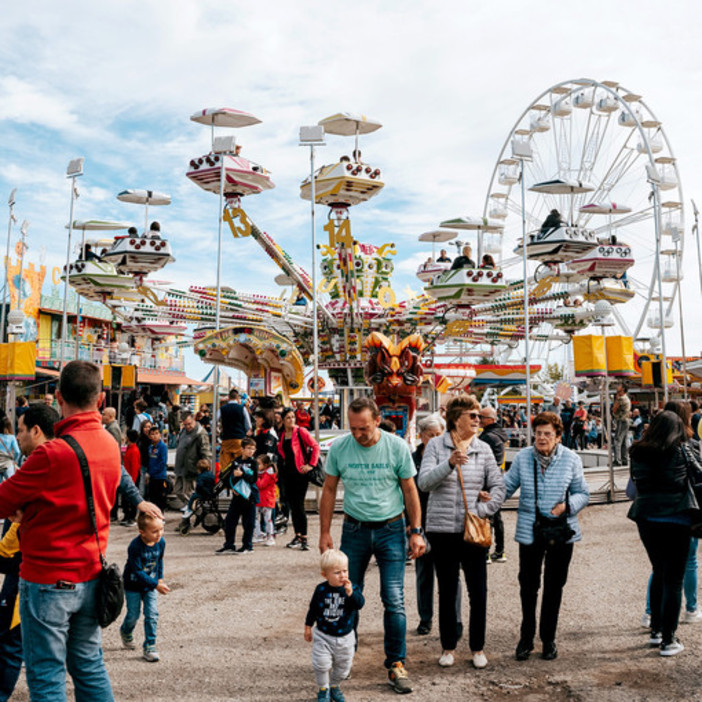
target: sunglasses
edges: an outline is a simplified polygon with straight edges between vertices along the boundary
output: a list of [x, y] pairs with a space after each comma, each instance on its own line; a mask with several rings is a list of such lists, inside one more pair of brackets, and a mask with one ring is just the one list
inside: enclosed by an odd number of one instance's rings
[[467, 416], [471, 419], [473, 420], [481, 418], [479, 412], [473, 412], [467, 411], [463, 413], [463, 416]]

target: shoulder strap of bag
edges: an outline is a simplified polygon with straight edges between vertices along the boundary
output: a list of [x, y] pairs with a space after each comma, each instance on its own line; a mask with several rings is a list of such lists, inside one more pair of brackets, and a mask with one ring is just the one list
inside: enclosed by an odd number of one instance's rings
[[455, 468], [457, 475], [458, 481], [460, 485], [461, 493], [463, 501], [466, 514], [466, 516], [469, 512], [467, 500], [465, 493], [464, 483], [462, 474], [461, 465], [460, 465]]
[[106, 568], [106, 562], [100, 546], [99, 537], [97, 527], [93, 493], [88, 462], [84, 452], [82, 448], [76, 440], [70, 435], [63, 435], [62, 438], [75, 453], [78, 459], [81, 471], [90, 520], [95, 536], [101, 564]]

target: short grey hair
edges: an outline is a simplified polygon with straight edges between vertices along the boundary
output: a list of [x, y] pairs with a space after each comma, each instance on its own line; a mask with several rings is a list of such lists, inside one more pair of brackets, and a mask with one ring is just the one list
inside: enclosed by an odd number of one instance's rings
[[425, 417], [418, 421], [417, 426], [418, 431], [420, 434], [433, 429], [439, 429], [442, 433], [445, 432], [446, 425], [444, 420], [439, 414], [435, 413]]

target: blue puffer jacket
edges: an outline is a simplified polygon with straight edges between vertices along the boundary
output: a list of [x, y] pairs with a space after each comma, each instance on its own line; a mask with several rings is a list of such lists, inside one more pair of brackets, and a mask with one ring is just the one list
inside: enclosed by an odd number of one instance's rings
[[[558, 443], [551, 463], [543, 475], [537, 467], [539, 510], [541, 514], [548, 517], [553, 507], [564, 501], [566, 489], [569, 489], [569, 503], [570, 515], [568, 521], [575, 534], [569, 543], [573, 543], [582, 539], [577, 514], [589, 503], [589, 490], [585, 481], [582, 463], [578, 454]], [[534, 466], [535, 456], [534, 447], [527, 447], [519, 452], [512, 463], [510, 470], [505, 475], [505, 484], [507, 491], [507, 498], [511, 497], [517, 489], [521, 487], [520, 494], [515, 539], [519, 544], [529, 545], [533, 543], [533, 526], [535, 519]]]

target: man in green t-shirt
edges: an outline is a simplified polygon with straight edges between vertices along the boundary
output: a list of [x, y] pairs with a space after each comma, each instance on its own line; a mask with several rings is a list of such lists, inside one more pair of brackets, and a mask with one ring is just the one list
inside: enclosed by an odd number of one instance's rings
[[407, 536], [404, 517], [405, 508], [409, 519], [409, 548], [412, 559], [421, 556], [426, 549], [421, 526], [421, 509], [414, 477], [416, 472], [408, 445], [400, 438], [380, 430], [380, 411], [371, 398], [358, 398], [349, 405], [348, 417], [351, 434], [334, 442], [330, 449], [325, 468], [327, 474], [320, 504], [320, 553], [334, 547], [330, 530], [339, 479], [344, 483], [344, 518], [340, 548], [349, 558], [349, 581], [363, 589], [365, 571], [373, 555], [379, 567], [381, 598], [385, 609], [384, 628], [385, 665], [391, 687], [400, 694], [412, 692], [412, 688], [404, 666], [406, 654], [406, 618], [404, 606], [404, 579], [407, 548]]

